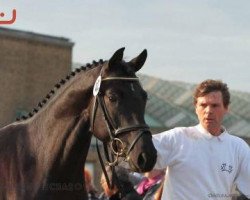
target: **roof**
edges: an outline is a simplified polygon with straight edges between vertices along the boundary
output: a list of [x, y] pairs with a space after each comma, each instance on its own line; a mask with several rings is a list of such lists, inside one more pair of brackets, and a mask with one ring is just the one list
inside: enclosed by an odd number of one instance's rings
[[55, 45], [64, 46], [73, 47], [74, 43], [69, 39], [68, 38], [52, 36], [43, 34], [33, 33], [35, 32], [23, 31], [19, 30], [11, 29], [0, 27], [0, 36], [13, 37], [11, 38], [25, 39], [27, 40], [38, 41], [46, 43], [55, 44]]

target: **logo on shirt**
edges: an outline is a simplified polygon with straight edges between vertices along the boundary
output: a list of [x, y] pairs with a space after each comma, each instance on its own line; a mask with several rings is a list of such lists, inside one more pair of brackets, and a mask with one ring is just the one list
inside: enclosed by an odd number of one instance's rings
[[225, 163], [224, 162], [221, 166], [221, 171], [224, 172], [228, 172], [230, 174], [233, 170], [233, 169], [232, 165], [228, 165]]

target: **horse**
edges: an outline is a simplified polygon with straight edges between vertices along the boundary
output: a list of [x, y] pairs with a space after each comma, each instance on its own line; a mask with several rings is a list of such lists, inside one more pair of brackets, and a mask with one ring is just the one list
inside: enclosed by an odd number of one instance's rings
[[29, 115], [0, 129], [0, 199], [5, 200], [58, 199], [62, 200], [69, 199], [87, 199], [87, 196], [82, 173], [91, 140], [92, 135], [110, 147], [109, 151], [115, 155], [116, 161], [112, 164], [118, 164], [118, 157], [126, 161], [133, 171], [144, 172], [152, 169], [156, 161], [157, 154], [153, 144], [151, 132], [144, 119], [145, 107], [147, 99], [147, 94], [143, 89], [136, 74], [144, 64], [147, 57], [147, 49], [143, 50], [139, 55], [127, 62], [123, 58], [124, 48], [119, 48], [110, 59], [105, 61], [101, 60], [82, 66], [74, 71], [59, 82], [55, 86]]

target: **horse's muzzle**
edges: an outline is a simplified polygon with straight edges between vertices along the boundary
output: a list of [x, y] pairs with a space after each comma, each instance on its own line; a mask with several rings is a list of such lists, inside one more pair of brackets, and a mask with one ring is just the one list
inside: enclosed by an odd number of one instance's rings
[[[152, 139], [151, 132], [149, 131], [144, 131], [137, 145], [135, 145], [135, 149], [133, 151], [131, 156], [130, 154], [128, 161], [130, 166], [134, 171], [143, 172], [151, 171], [153, 168], [156, 162], [157, 156], [157, 152], [153, 144]], [[137, 146], [138, 144], [138, 148]]]

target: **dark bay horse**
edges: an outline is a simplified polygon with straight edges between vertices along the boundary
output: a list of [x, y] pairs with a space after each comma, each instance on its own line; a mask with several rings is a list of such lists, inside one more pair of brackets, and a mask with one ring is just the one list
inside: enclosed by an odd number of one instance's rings
[[151, 170], [156, 162], [156, 152], [151, 139], [151, 134], [144, 120], [145, 105], [147, 97], [146, 93], [142, 88], [135, 74], [143, 65], [147, 56], [146, 50], [129, 62], [123, 60], [124, 47], [115, 52], [109, 61], [94, 62], [78, 69], [62, 80], [55, 87], [38, 106], [34, 111], [20, 121], [11, 124], [0, 129], [0, 200], [23, 200], [40, 199], [45, 200], [56, 199], [60, 200], [69, 199], [87, 199], [82, 172], [90, 144], [92, 134], [100, 140], [112, 146], [113, 152], [120, 157], [124, 157], [133, 170], [143, 172]]

